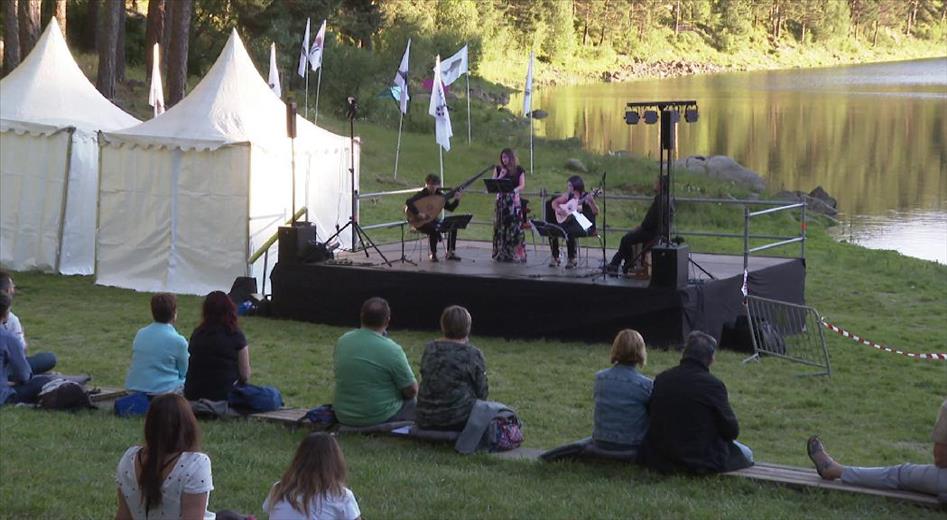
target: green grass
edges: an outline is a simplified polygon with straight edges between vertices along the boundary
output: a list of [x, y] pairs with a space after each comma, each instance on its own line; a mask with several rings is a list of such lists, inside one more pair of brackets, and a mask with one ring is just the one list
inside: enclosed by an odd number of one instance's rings
[[[932, 512], [875, 498], [801, 490], [726, 478], [663, 477], [636, 468], [609, 464], [541, 464], [495, 460], [485, 456], [462, 457], [444, 448], [382, 438], [342, 437], [352, 483], [366, 517], [441, 517], [446, 510], [458, 517], [600, 518], [629, 516], [718, 518], [723, 517], [783, 518], [816, 515], [832, 518], [934, 517]], [[713, 371], [726, 382], [741, 425], [741, 440], [753, 447], [760, 461], [807, 466], [803, 441], [817, 431], [840, 461], [873, 466], [904, 461], [930, 462], [930, 432], [936, 409], [947, 392], [947, 365], [941, 362], [922, 362], [876, 351], [835, 336], [827, 337], [834, 370], [832, 378], [800, 378], [801, 367], [773, 359], [743, 366], [741, 354], [722, 352]], [[0, 518], [100, 518], [111, 515], [114, 507], [113, 471], [124, 448], [141, 440], [141, 419], [117, 419], [104, 411], [71, 415], [5, 407], [0, 413]], [[871, 338], [916, 352], [943, 351], [947, 267], [884, 252], [836, 243], [816, 228], [809, 247], [808, 301], [833, 320]], [[121, 385], [127, 367], [134, 330], [148, 322], [148, 294], [97, 286], [90, 278], [18, 273], [16, 310], [26, 329], [32, 351], [56, 351], [64, 373], [92, 373], [99, 385]], [[544, 449], [588, 435], [592, 422], [591, 390], [594, 371], [606, 367], [608, 345], [547, 341], [511, 341], [477, 336], [474, 318], [474, 343], [486, 353], [492, 397], [516, 408], [526, 423], [526, 446]], [[346, 328], [253, 317], [241, 320], [251, 346], [255, 382], [280, 386], [289, 406], [311, 406], [332, 400], [331, 350], [335, 340]], [[258, 513], [267, 487], [278, 477], [303, 433], [272, 425], [239, 421], [203, 423], [205, 449], [213, 459], [216, 488], [210, 505]], [[403, 345], [416, 370], [423, 345], [436, 331], [394, 330], [393, 337]], [[200, 299], [181, 297], [178, 328], [186, 334], [197, 324]], [[645, 372], [651, 376], [677, 363], [677, 353], [652, 349]]]

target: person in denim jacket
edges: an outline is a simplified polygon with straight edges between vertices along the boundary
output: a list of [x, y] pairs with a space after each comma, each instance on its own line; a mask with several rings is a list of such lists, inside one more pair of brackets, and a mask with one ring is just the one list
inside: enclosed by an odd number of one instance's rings
[[598, 448], [616, 451], [627, 451], [637, 449], [648, 428], [648, 407], [652, 393], [653, 381], [639, 372], [636, 368], [645, 365], [647, 354], [644, 339], [636, 330], [624, 329], [617, 334], [613, 342], [610, 355], [613, 367], [597, 372], [594, 389], [595, 408], [594, 417], [593, 441]]

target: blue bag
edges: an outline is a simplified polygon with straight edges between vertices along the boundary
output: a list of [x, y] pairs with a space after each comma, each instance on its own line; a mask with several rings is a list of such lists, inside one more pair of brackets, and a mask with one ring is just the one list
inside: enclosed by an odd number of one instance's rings
[[134, 392], [126, 396], [120, 398], [115, 401], [113, 407], [115, 415], [121, 417], [143, 416], [147, 413], [150, 403], [150, 398], [146, 393], [138, 392]]
[[271, 411], [279, 409], [283, 406], [283, 400], [280, 391], [276, 388], [272, 386], [260, 386], [249, 384], [235, 386], [230, 392], [227, 400], [230, 407], [242, 413], [258, 413]]

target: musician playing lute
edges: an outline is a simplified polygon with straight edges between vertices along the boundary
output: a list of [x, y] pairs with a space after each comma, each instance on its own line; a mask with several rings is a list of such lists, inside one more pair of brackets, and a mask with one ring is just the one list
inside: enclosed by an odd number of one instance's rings
[[[591, 193], [586, 192], [584, 182], [581, 177], [576, 175], [568, 178], [566, 191], [552, 200], [551, 205], [556, 217], [558, 224], [565, 232], [568, 237], [566, 241], [568, 258], [567, 269], [574, 269], [577, 264], [576, 260], [577, 252], [577, 238], [591, 235], [595, 233], [594, 221], [599, 210], [594, 199], [598, 192]], [[549, 267], [559, 267], [560, 261], [559, 240], [555, 237], [550, 237], [550, 244], [552, 256]], [[583, 220], [592, 227], [584, 228], [582, 224]]]
[[[440, 178], [434, 174], [428, 174], [425, 179], [425, 187], [410, 198], [406, 200], [406, 211], [421, 221], [431, 219], [430, 221], [415, 228], [420, 232], [428, 234], [430, 253], [429, 258], [431, 262], [438, 262], [437, 249], [442, 236], [439, 230], [440, 220], [438, 215], [428, 215], [418, 209], [414, 202], [432, 195], [443, 195]], [[446, 259], [458, 261], [460, 257], [455, 253], [457, 233], [456, 229], [448, 232]], [[453, 197], [444, 204], [445, 211], [453, 211], [459, 206], [462, 190], [456, 190]]]

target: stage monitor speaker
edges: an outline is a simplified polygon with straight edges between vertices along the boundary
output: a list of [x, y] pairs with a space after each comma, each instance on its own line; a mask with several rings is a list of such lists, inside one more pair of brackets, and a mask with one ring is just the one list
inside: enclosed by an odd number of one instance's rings
[[299, 256], [305, 249], [306, 245], [315, 240], [316, 236], [316, 229], [315, 225], [309, 222], [297, 222], [292, 226], [281, 226], [278, 230], [278, 244], [279, 261], [288, 264], [295, 264], [299, 262]]
[[248, 299], [252, 299], [253, 294], [257, 292], [257, 283], [255, 278], [251, 277], [237, 277], [234, 281], [228, 295], [233, 303], [238, 306]]
[[657, 246], [651, 249], [652, 263], [652, 274], [650, 286], [654, 287], [678, 289], [687, 286], [688, 276], [688, 259], [689, 251], [687, 245], [673, 245]]

